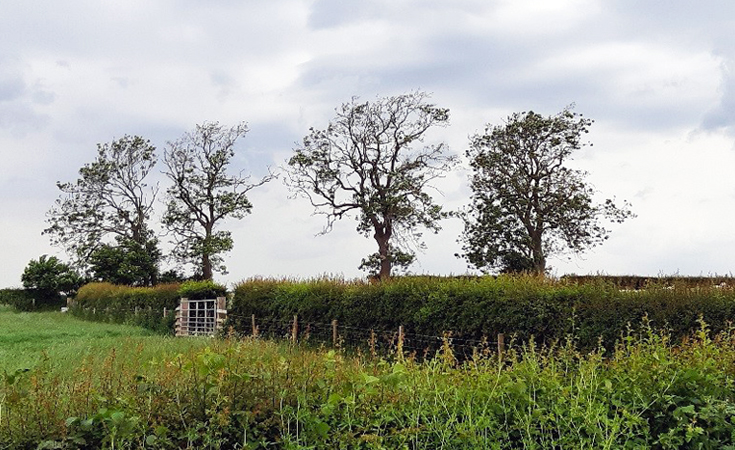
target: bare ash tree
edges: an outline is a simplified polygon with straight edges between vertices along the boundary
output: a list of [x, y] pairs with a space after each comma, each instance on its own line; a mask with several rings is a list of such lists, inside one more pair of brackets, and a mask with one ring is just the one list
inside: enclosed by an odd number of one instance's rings
[[449, 119], [449, 110], [428, 103], [428, 93], [416, 92], [364, 102], [356, 98], [338, 108], [336, 116], [325, 129], [311, 128], [288, 162], [286, 182], [293, 191], [308, 198], [314, 207], [316, 213], [326, 215], [327, 222], [322, 234], [330, 231], [336, 221], [353, 213], [357, 216], [357, 232], [375, 239], [379, 250], [362, 261], [361, 268], [376, 274], [382, 280], [389, 278], [394, 267], [407, 267], [415, 258], [414, 249], [423, 248], [420, 227], [436, 232], [440, 229], [439, 221], [448, 215], [429, 193], [432, 181], [442, 176], [456, 164], [456, 156], [446, 154], [445, 144], [423, 145], [424, 136], [430, 128], [447, 126]]
[[501, 125], [487, 125], [485, 132], [472, 137], [467, 153], [473, 172], [471, 177], [472, 203], [464, 213], [465, 229], [460, 241], [464, 244], [462, 257], [472, 266], [485, 271], [498, 270], [508, 272], [528, 271], [542, 274], [546, 271], [548, 256], [567, 252], [580, 253], [605, 241], [609, 233], [602, 220], [620, 223], [634, 216], [627, 203], [618, 208], [611, 198], [599, 204], [594, 201], [595, 190], [586, 180], [587, 173], [567, 166], [574, 152], [586, 145], [583, 139], [593, 121], [575, 113], [568, 107], [559, 113], [548, 117], [532, 112], [514, 113]]
[[84, 267], [90, 255], [102, 246], [110, 243], [113, 238], [119, 242], [133, 242], [144, 247], [156, 241], [148, 224], [157, 192], [157, 186], [150, 186], [144, 182], [157, 162], [154, 146], [140, 136], [126, 136], [110, 143], [98, 144], [98, 153], [94, 162], [85, 165], [79, 170], [80, 178], [72, 183], [56, 183], [62, 194], [47, 214], [48, 227], [42, 233], [50, 236], [52, 244], [63, 247], [76, 261], [77, 265]]
[[270, 174], [255, 182], [250, 182], [250, 177], [242, 174], [229, 174], [228, 169], [236, 151], [235, 147], [236, 141], [247, 133], [248, 129], [244, 122], [228, 128], [215, 122], [197, 125], [194, 131], [186, 133], [177, 141], [169, 142], [164, 152], [165, 174], [173, 184], [167, 190], [167, 208], [163, 217], [163, 224], [173, 236], [175, 247], [172, 255], [180, 262], [194, 264], [203, 279], [212, 279], [214, 271], [227, 273], [221, 255], [234, 247], [231, 232], [218, 229], [219, 225], [227, 218], [241, 219], [251, 213], [252, 205], [247, 196], [249, 191], [272, 180], [275, 176]]

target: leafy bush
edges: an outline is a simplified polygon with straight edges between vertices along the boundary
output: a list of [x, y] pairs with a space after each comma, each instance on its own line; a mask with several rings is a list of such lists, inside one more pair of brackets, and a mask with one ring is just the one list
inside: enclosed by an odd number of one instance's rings
[[405, 277], [378, 284], [324, 280], [297, 282], [282, 280], [248, 280], [236, 286], [228, 322], [236, 330], [249, 335], [251, 331], [250, 317], [253, 313], [261, 321], [287, 322], [297, 315], [302, 324], [327, 323], [334, 319], [344, 326], [367, 330], [396, 330], [402, 325], [407, 332], [424, 335], [439, 336], [451, 331], [454, 338], [480, 340], [484, 337], [493, 339], [499, 332], [514, 337], [521, 342], [528, 342], [532, 337], [539, 343], [552, 344], [573, 336], [581, 350], [596, 349], [601, 338], [605, 348], [611, 349], [628, 327], [638, 328], [645, 317], [658, 327], [668, 327], [676, 339], [681, 338], [697, 328], [697, 321], [700, 316], [717, 332], [726, 329], [735, 316], [735, 291], [726, 287], [676, 288], [654, 287], [644, 291], [623, 292], [613, 284], [602, 281], [577, 284], [569, 281], [556, 281], [528, 276], [502, 276], [497, 278], [489, 277], [448, 278], [428, 277]]
[[57, 258], [43, 255], [37, 260], [31, 260], [25, 269], [21, 277], [23, 285], [30, 293], [35, 302], [35, 308], [56, 308], [65, 304], [64, 296], [69, 295], [73, 296], [82, 284], [82, 279], [69, 265], [62, 262]]

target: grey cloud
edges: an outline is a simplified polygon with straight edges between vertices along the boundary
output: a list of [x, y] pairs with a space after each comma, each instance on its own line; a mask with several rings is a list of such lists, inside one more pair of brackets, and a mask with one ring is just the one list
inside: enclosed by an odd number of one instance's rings
[[9, 77], [5, 79], [0, 78], [0, 102], [5, 102], [14, 100], [22, 96], [26, 91], [26, 83], [19, 77]]
[[358, 20], [365, 12], [365, 6], [366, 2], [357, 1], [353, 2], [341, 0], [317, 0], [314, 4], [310, 13], [309, 20], [309, 26], [315, 29], [328, 28], [338, 26], [351, 21]]
[[542, 46], [523, 44], [513, 41], [491, 40], [459, 32], [455, 35], [429, 39], [420, 47], [431, 49], [421, 58], [406, 58], [407, 62], [396, 65], [345, 57], [333, 57], [316, 59], [305, 65], [299, 83], [302, 88], [323, 92], [342, 92], [343, 98], [352, 95], [388, 94], [418, 88], [436, 93], [451, 92], [454, 97], [476, 107], [496, 106], [511, 110], [525, 110], [532, 109], [550, 114], [573, 102], [578, 103], [580, 111], [599, 120], [612, 121], [634, 129], [668, 129], [699, 120], [702, 112], [685, 106], [671, 107], [678, 101], [673, 98], [662, 103], [646, 102], [646, 95], [640, 91], [635, 97], [610, 89], [610, 78], [616, 75], [615, 68], [587, 67], [577, 72], [553, 71], [537, 65], [540, 60], [554, 56], [547, 46], [559, 48], [569, 44], [563, 41]]
[[211, 82], [214, 86], [221, 87], [231, 87], [236, 84], [234, 79], [230, 75], [223, 71], [214, 71], [210, 73], [210, 78]]
[[41, 89], [33, 91], [32, 98], [33, 103], [41, 105], [48, 105], [54, 102], [56, 95], [52, 92]]
[[419, 17], [425, 16], [432, 16], [445, 18], [453, 14], [475, 14], [487, 6], [487, 2], [483, 0], [454, 0], [450, 2], [439, 0], [418, 0], [397, 2], [388, 0], [361, 1], [357, 0], [317, 0], [312, 5], [308, 21], [309, 28], [322, 29], [342, 26], [366, 20], [388, 20], [406, 23], [406, 29], [413, 24], [425, 24]]
[[42, 129], [50, 122], [50, 118], [44, 114], [39, 114], [26, 104], [17, 102], [0, 104], [0, 129], [5, 129], [16, 135], [22, 136], [29, 132]]
[[702, 122], [701, 126], [704, 130], [713, 131], [711, 130], [726, 129], [735, 132], [735, 69], [735, 61], [731, 60], [729, 66], [723, 70], [724, 75], [723, 79], [721, 96], [719, 104], [711, 110], [707, 112]]

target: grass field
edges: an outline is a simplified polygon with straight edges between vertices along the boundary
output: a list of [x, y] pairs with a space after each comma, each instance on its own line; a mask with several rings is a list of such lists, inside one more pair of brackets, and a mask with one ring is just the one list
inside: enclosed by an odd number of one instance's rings
[[205, 346], [210, 339], [178, 339], [158, 336], [145, 329], [131, 326], [82, 321], [70, 315], [58, 312], [16, 312], [8, 306], [0, 305], [0, 373], [35, 367], [42, 361], [50, 361], [62, 372], [75, 369], [84, 358], [105, 356], [114, 348], [135, 348], [140, 354], [139, 359], [143, 361], [191, 349]]

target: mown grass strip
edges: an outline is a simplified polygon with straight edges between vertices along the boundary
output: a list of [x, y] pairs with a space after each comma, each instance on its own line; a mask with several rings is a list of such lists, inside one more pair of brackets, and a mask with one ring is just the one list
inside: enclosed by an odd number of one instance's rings
[[11, 372], [18, 369], [33, 368], [45, 359], [52, 360], [63, 369], [71, 371], [84, 358], [91, 355], [104, 355], [124, 341], [142, 345], [140, 350], [151, 357], [187, 350], [193, 346], [205, 345], [206, 340], [176, 340], [172, 338], [157, 336], [151, 331], [139, 327], [84, 321], [67, 314], [58, 312], [17, 312], [8, 306], [0, 306], [0, 375], [4, 371]]

